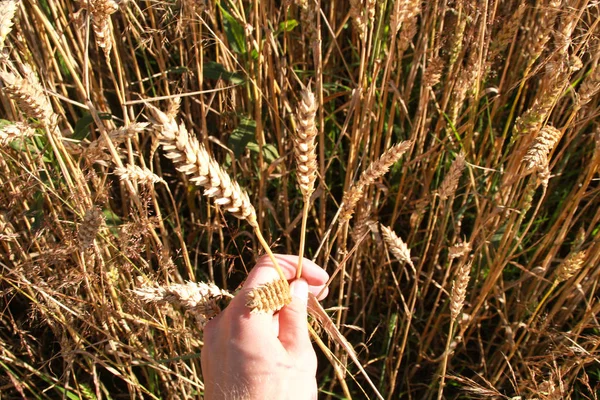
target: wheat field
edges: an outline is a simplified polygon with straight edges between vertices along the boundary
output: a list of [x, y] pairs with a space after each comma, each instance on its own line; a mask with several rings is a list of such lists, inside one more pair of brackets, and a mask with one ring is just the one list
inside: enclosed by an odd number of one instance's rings
[[[454, 399], [597, 399], [600, 392], [600, 207], [600, 3], [590, 0], [437, 0], [426, 2], [407, 0], [285, 0], [281, 1], [187, 0], [1, 0], [0, 9], [0, 399], [200, 399], [204, 387], [200, 363], [203, 324], [225, 306], [258, 257], [265, 253], [305, 254], [332, 276], [324, 306], [328, 318], [308, 321], [319, 336], [319, 398]], [[337, 328], [356, 352], [358, 366], [340, 340], [327, 335]]]

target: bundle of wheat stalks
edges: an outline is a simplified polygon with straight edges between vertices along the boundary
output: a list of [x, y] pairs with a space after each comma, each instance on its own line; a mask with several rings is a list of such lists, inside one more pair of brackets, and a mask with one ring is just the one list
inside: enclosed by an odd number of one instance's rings
[[[188, 398], [202, 395], [204, 386], [199, 363], [204, 323], [223, 309], [261, 252], [298, 254], [314, 260], [332, 276], [324, 309], [312, 299], [310, 322], [321, 358], [318, 380], [322, 398], [594, 398], [598, 390], [600, 233], [600, 131], [599, 4], [588, 0], [492, 1], [298, 1], [274, 2], [115, 0], [0, 0], [0, 393], [7, 398]], [[245, 300], [253, 312], [276, 311], [290, 300], [287, 281], [282, 278], [255, 291]]]

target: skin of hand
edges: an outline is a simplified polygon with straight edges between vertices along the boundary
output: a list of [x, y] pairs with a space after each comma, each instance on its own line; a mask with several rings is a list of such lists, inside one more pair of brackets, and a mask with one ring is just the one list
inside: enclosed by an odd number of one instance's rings
[[317, 399], [317, 385], [316, 381], [317, 359], [310, 340], [307, 324], [307, 303], [308, 291], [317, 296], [323, 291], [320, 300], [327, 295], [326, 283], [329, 275], [310, 260], [304, 259], [301, 279], [295, 279], [298, 256], [276, 255], [278, 263], [290, 283], [292, 302], [276, 313], [251, 313], [245, 305], [247, 292], [259, 286], [277, 280], [279, 276], [268, 257], [260, 258], [248, 277], [241, 290], [224, 311], [206, 324], [204, 331], [204, 344], [201, 354], [201, 363], [205, 386], [204, 398], [208, 400], [223, 399], [303, 399]]

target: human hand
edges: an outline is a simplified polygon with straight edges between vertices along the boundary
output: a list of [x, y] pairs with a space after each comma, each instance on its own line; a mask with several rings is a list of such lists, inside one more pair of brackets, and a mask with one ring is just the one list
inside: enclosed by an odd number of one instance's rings
[[[242, 289], [223, 312], [206, 324], [204, 331], [204, 345], [201, 356], [201, 362], [205, 385], [205, 400], [224, 399], [317, 399], [316, 373], [317, 365], [316, 355], [311, 343], [307, 326], [307, 299], [309, 291], [318, 297], [328, 280], [328, 273], [309, 260], [303, 259], [302, 278], [294, 280], [298, 257], [289, 255], [276, 255], [277, 260], [290, 284], [292, 302], [276, 313], [253, 313], [245, 306], [247, 293], [255, 288], [280, 278], [268, 257], [260, 258], [248, 277]], [[327, 295], [326, 287], [320, 299]]]

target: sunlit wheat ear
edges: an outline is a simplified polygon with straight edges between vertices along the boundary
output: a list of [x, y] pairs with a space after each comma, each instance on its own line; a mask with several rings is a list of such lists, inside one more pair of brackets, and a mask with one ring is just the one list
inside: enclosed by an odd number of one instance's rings
[[595, 65], [592, 71], [583, 82], [580, 87], [578, 94], [579, 106], [583, 106], [591, 101], [591, 100], [600, 90], [600, 66]]
[[453, 196], [456, 191], [461, 176], [464, 170], [465, 164], [465, 156], [463, 152], [460, 152], [452, 164], [449, 171], [445, 177], [441, 184], [438, 192], [441, 199], [445, 200], [449, 197]]
[[552, 126], [548, 125], [541, 129], [539, 133], [525, 155], [522, 160], [525, 165], [528, 172], [538, 171], [543, 171], [547, 166], [549, 161], [548, 158], [549, 153], [552, 151], [560, 139], [562, 135], [560, 131]]
[[178, 126], [173, 116], [170, 117], [166, 114], [152, 106], [148, 106], [160, 126], [158, 133], [160, 143], [166, 152], [166, 156], [172, 160], [179, 171], [188, 175], [193, 183], [204, 188], [204, 195], [214, 198], [216, 203], [239, 219], [245, 219], [252, 227], [258, 227], [256, 213], [246, 192], [241, 189], [237, 182], [231, 180], [229, 176], [208, 153], [204, 146], [198, 142], [196, 138], [191, 137], [183, 124]]
[[161, 182], [165, 181], [147, 168], [144, 168], [134, 165], [129, 164], [125, 167], [120, 167], [115, 169], [115, 175], [119, 176], [120, 180], [127, 180], [138, 183], [151, 186], [150, 185]]
[[376, 161], [371, 164], [361, 175], [359, 181], [352, 186], [344, 195], [342, 200], [343, 204], [340, 214], [340, 222], [348, 221], [352, 218], [356, 205], [363, 195], [365, 188], [387, 173], [392, 165], [399, 160], [402, 155], [411, 147], [413, 141], [403, 141], [391, 147]]
[[13, 24], [13, 19], [17, 10], [18, 6], [17, 1], [11, 0], [6, 0], [1, 2], [0, 3], [0, 50], [4, 49], [4, 44], [7, 36], [11, 32]]
[[568, 256], [568, 258], [561, 264], [557, 270], [556, 275], [556, 282], [560, 283], [569, 279], [575, 275], [582, 267], [586, 257], [586, 251], [579, 251]]
[[78, 236], [79, 242], [79, 246], [82, 251], [90, 247], [93, 243], [100, 227], [104, 220], [104, 216], [101, 210], [96, 208], [92, 208], [85, 213], [83, 220], [79, 227]]
[[166, 303], [179, 307], [195, 316], [201, 328], [206, 322], [220, 313], [221, 309], [220, 301], [224, 299], [228, 300], [233, 298], [232, 294], [225, 290], [221, 289], [212, 283], [196, 282], [188, 282], [185, 284], [174, 284], [166, 286], [153, 285], [153, 286], [146, 285], [132, 291], [136, 295], [143, 301], [147, 303], [165, 304]]
[[251, 310], [251, 313], [257, 313], [276, 312], [291, 302], [292, 299], [287, 280], [279, 279], [278, 280], [271, 282], [253, 289], [247, 293], [245, 305]]
[[466, 292], [470, 276], [472, 261], [470, 261], [462, 264], [459, 269], [456, 277], [453, 283], [451, 296], [450, 305], [451, 316], [452, 320], [456, 320], [460, 314], [462, 310], [466, 296]]
[[26, 65], [26, 72], [23, 77], [19, 76], [12, 72], [6, 71], [0, 71], [0, 77], [4, 83], [4, 90], [10, 98], [14, 100], [25, 114], [29, 117], [38, 119], [48, 125], [52, 125], [55, 120], [55, 115], [51, 105], [48, 99], [44, 93], [41, 85], [34, 72]]
[[[142, 133], [148, 127], [149, 123], [132, 123], [113, 130], [108, 133], [108, 136], [113, 145], [116, 147], [127, 141], [127, 139], [131, 139], [137, 134]], [[82, 152], [85, 158], [94, 163], [112, 160], [112, 156], [108, 153], [108, 144], [106, 141], [104, 136], [100, 136], [97, 140], [91, 142]]]
[[102, 48], [108, 60], [113, 44], [110, 27], [110, 15], [114, 13], [118, 10], [118, 3], [113, 0], [82, 0], [82, 5], [88, 8], [91, 15], [92, 25], [95, 34], [97, 47]]
[[22, 122], [16, 122], [16, 123], [2, 127], [0, 130], [0, 146], [4, 146], [15, 140], [22, 139], [33, 136], [35, 134], [35, 130], [27, 124]]
[[297, 124], [296, 135], [294, 138], [294, 149], [297, 166], [297, 180], [304, 198], [309, 199], [314, 190], [314, 185], [317, 174], [317, 165], [316, 146], [315, 139], [318, 133], [315, 123], [315, 119], [317, 108], [314, 94], [307, 88], [301, 91], [302, 100], [298, 106], [297, 115]]
[[390, 28], [393, 34], [396, 34], [405, 22], [411, 20], [420, 13], [421, 8], [420, 1], [410, 0], [396, 0], [393, 7], [394, 7], [390, 16]]
[[381, 225], [382, 236], [390, 251], [394, 255], [398, 261], [407, 263], [412, 266], [414, 266], [410, 257], [410, 250], [405, 242], [399, 237], [396, 234], [391, 228]]

